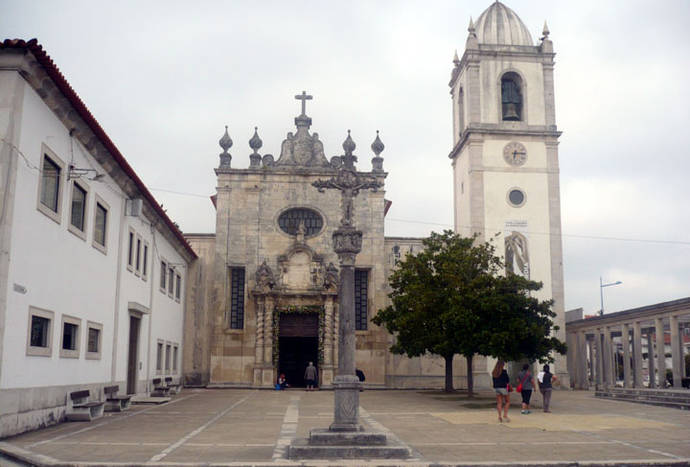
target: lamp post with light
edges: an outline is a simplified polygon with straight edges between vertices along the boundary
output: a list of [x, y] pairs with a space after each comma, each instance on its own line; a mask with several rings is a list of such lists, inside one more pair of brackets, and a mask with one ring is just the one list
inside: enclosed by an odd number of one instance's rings
[[614, 286], [622, 284], [622, 281], [618, 281], [610, 283], [604, 284], [601, 275], [600, 277], [600, 293], [601, 307], [599, 313], [601, 317], [604, 313], [603, 294], [603, 288], [611, 286]]

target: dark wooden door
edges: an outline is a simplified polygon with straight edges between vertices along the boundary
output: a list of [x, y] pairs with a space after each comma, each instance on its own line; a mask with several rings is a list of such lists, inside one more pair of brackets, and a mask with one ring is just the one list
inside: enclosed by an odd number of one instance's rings
[[310, 360], [318, 368], [318, 313], [288, 313], [280, 315], [279, 328], [279, 357], [278, 374], [284, 373], [290, 386], [299, 387], [305, 387], [304, 372]]
[[136, 394], [138, 363], [138, 350], [140, 323], [140, 319], [130, 315], [129, 343], [128, 350], [127, 392], [127, 394]]

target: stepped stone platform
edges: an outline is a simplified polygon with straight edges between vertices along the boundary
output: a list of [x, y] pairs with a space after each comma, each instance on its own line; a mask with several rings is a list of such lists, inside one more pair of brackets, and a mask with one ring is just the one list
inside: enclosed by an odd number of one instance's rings
[[658, 389], [636, 388], [604, 388], [595, 391], [595, 396], [601, 398], [605, 398], [665, 407], [670, 407], [685, 410], [690, 410], [690, 390], [686, 389]]
[[385, 433], [365, 431], [351, 432], [333, 432], [326, 429], [312, 429], [308, 438], [294, 439], [289, 448], [288, 458], [293, 459], [405, 459], [411, 456], [411, 449], [393, 440], [389, 440]]

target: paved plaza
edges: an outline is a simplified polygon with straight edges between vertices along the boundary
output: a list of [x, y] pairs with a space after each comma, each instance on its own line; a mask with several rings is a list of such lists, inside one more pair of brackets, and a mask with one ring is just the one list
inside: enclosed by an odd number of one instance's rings
[[[532, 414], [521, 416], [518, 403], [511, 406], [511, 423], [498, 423], [492, 394], [485, 393], [470, 401], [461, 393], [448, 395], [434, 391], [388, 391], [364, 391], [360, 397], [362, 423], [372, 430], [383, 430], [412, 449], [413, 457], [406, 461], [383, 460], [371, 461], [371, 465], [404, 465], [502, 463], [515, 464], [628, 462], [687, 465], [690, 457], [690, 411], [596, 399], [591, 392], [558, 391], [554, 394], [551, 413], [543, 413], [540, 408], [541, 398], [536, 394]], [[295, 437], [306, 437], [311, 428], [327, 427], [332, 420], [333, 391], [306, 392], [298, 390], [276, 391], [240, 389], [187, 389], [164, 405], [137, 405], [125, 413], [111, 414], [91, 423], [76, 422], [66, 423], [2, 440], [0, 450], [41, 465], [324, 465], [325, 461], [296, 462], [286, 459], [287, 444]], [[341, 465], [366, 465], [366, 461], [337, 461]], [[513, 393], [513, 401], [520, 399]]]

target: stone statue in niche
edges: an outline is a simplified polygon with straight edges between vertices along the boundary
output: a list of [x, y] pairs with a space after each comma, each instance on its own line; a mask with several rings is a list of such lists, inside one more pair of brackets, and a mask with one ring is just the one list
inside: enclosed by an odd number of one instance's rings
[[314, 287], [319, 287], [321, 284], [322, 268], [322, 264], [318, 262], [312, 262], [311, 269], [311, 285]]
[[323, 284], [324, 288], [328, 290], [332, 289], [336, 289], [338, 285], [339, 276], [339, 272], [332, 262], [327, 266], [325, 273]]
[[305, 241], [306, 230], [303, 218], [299, 224], [297, 230], [295, 239], [297, 243], [304, 243]]
[[506, 271], [515, 274], [520, 275], [528, 279], [530, 278], [528, 245], [526, 237], [521, 232], [514, 231], [505, 237], [505, 257]]
[[267, 291], [273, 288], [276, 284], [275, 278], [272, 270], [267, 264], [266, 259], [259, 267], [256, 272], [256, 288], [263, 291]]

